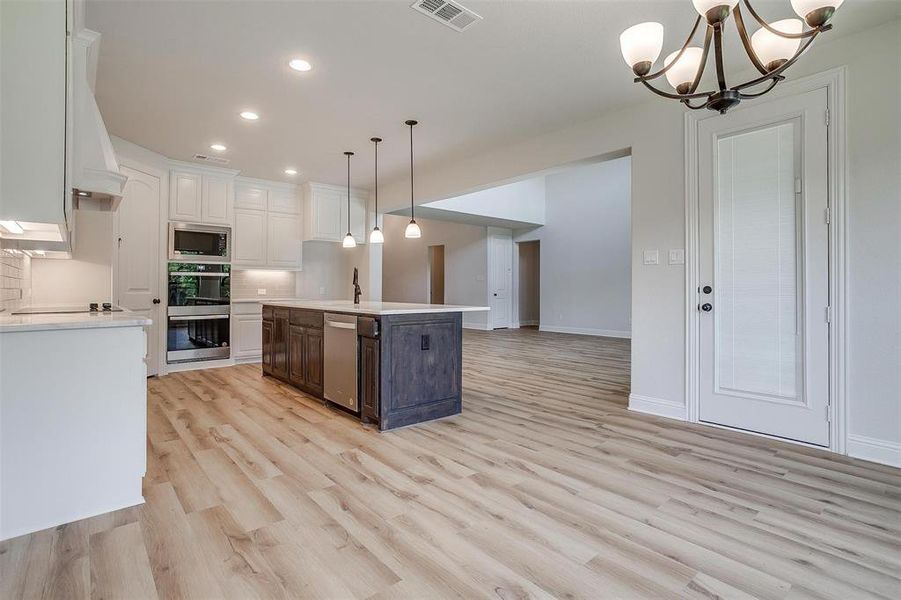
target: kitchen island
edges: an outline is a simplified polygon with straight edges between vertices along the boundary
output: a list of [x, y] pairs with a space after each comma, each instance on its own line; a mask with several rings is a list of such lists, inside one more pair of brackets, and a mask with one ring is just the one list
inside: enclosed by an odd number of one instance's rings
[[306, 393], [345, 410], [365, 423], [376, 424], [382, 431], [461, 413], [462, 404], [462, 312], [489, 311], [487, 307], [386, 302], [308, 301], [264, 302], [262, 333], [262, 373], [281, 380]]

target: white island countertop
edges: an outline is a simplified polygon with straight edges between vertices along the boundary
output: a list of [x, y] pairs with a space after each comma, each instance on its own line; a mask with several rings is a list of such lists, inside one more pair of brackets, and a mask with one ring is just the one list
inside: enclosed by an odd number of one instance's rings
[[8, 311], [0, 312], [0, 333], [31, 331], [64, 330], [121, 327], [146, 326], [151, 324], [151, 320], [136, 313], [124, 309], [120, 312], [112, 312], [49, 314], [25, 314], [13, 315]]
[[490, 311], [489, 307], [457, 305], [424, 304], [396, 302], [364, 301], [355, 305], [351, 300], [333, 300], [329, 301], [317, 300], [294, 300], [292, 301], [262, 301], [265, 305], [278, 307], [293, 308], [366, 315], [394, 315], [440, 313], [471, 312], [477, 312]]

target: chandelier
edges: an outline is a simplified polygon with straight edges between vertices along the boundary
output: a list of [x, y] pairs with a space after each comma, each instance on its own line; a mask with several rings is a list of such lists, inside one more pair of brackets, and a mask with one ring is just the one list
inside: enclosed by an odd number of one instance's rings
[[[764, 95], [784, 79], [783, 73], [808, 49], [819, 34], [831, 29], [832, 25], [827, 23], [844, 0], [791, 0], [792, 8], [810, 27], [805, 31], [801, 19], [789, 19], [768, 23], [759, 16], [748, 0], [742, 0], [748, 12], [761, 27], [749, 37], [738, 0], [691, 0], [699, 15], [681, 49], [668, 55], [664, 60], [664, 67], [652, 74], [651, 70], [662, 49], [664, 29], [659, 22], [646, 22], [628, 28], [619, 36], [623, 57], [636, 76], [634, 82], [641, 83], [657, 95], [680, 101], [693, 110], [705, 108], [724, 113], [744, 100]], [[731, 11], [738, 33], [747, 56], [760, 75], [745, 82], [730, 87], [727, 83], [723, 62], [723, 32]], [[698, 88], [708, 59], [712, 42], [717, 84], [716, 90], [698, 92]], [[691, 42], [701, 25], [702, 18], [707, 21], [703, 47], [691, 46]], [[664, 75], [676, 93], [667, 92], [654, 87], [650, 82]]]

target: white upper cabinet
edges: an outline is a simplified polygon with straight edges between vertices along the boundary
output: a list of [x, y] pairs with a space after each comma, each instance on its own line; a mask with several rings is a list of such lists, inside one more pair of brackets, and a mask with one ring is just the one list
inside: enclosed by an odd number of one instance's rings
[[[304, 241], [324, 241], [341, 242], [348, 230], [347, 205], [347, 188], [315, 183], [309, 183], [304, 185], [304, 218], [305, 224]], [[357, 243], [366, 243], [366, 196], [364, 191], [352, 190], [351, 195], [350, 226]]]
[[267, 213], [264, 211], [235, 208], [234, 213], [234, 220], [232, 258], [233, 263], [237, 265], [261, 267], [265, 267], [267, 263]]
[[169, 220], [220, 225], [231, 225], [233, 220], [233, 207], [235, 202], [234, 181], [237, 171], [222, 169], [212, 169], [196, 166], [190, 163], [171, 161], [170, 182]]
[[300, 212], [299, 190], [296, 185], [239, 177], [235, 181], [235, 201], [233, 239], [233, 265], [237, 267], [300, 270], [302, 266], [302, 222]]

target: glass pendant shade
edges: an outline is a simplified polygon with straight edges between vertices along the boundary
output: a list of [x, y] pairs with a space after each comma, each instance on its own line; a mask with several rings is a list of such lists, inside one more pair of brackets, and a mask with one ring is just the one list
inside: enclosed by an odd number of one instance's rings
[[421, 238], [421, 230], [419, 226], [415, 221], [416, 220], [411, 220], [407, 226], [405, 230], [405, 238], [415, 239], [417, 238]]
[[[620, 36], [621, 51], [626, 64], [637, 73], [646, 74], [659, 56], [662, 49], [664, 29], [662, 24], [655, 22], [644, 22], [626, 29]], [[644, 67], [639, 69], [638, 65]]]
[[377, 225], [371, 232], [369, 240], [371, 244], [380, 244], [384, 242], [384, 237], [382, 232]]
[[352, 248], [356, 247], [356, 243], [355, 239], [349, 231], [344, 238], [342, 244], [344, 248]]
[[805, 19], [810, 26], [818, 26], [824, 24], [842, 4], [844, 0], [791, 0], [792, 7], [797, 15], [803, 19]]
[[722, 6], [728, 6], [730, 11], [737, 5], [739, 0], [691, 0], [697, 12], [702, 16], [706, 17], [709, 10]]
[[[665, 75], [670, 85], [680, 93], [686, 93], [689, 87], [693, 82], [698, 71], [703, 54], [702, 48], [696, 47], [687, 47], [673, 66], [666, 71]], [[675, 51], [667, 56], [664, 60], [664, 66], [669, 66], [679, 53], [679, 51]]]
[[[797, 52], [802, 39], [789, 39], [781, 37], [765, 29], [761, 28], [752, 35], [751, 44], [761, 63], [769, 70], [773, 70], [792, 57]], [[796, 34], [801, 32], [803, 28], [803, 22], [799, 19], [786, 19], [769, 24], [774, 30], [789, 34]]]

